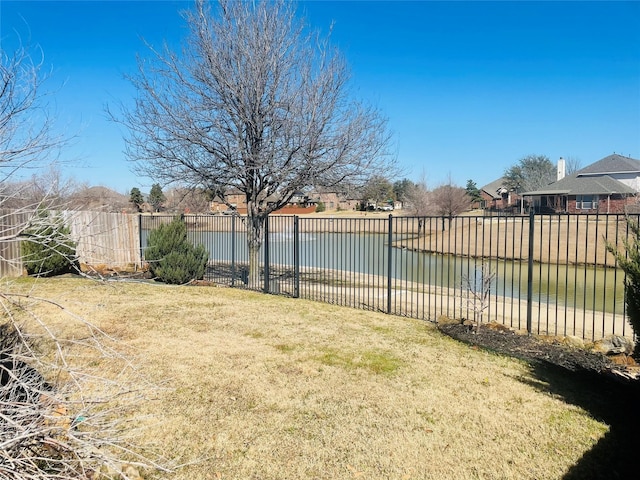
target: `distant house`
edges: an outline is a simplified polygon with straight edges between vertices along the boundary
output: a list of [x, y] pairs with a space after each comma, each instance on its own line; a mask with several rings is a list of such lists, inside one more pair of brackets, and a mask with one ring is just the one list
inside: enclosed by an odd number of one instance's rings
[[[326, 210], [355, 210], [360, 201], [356, 194], [342, 191], [324, 190], [315, 190], [308, 193], [301, 191], [297, 191], [291, 198], [286, 206], [274, 213], [278, 214], [285, 210], [287, 214], [295, 214], [296, 208], [301, 209], [309, 209], [309, 207], [314, 207], [320, 202], [324, 203]], [[232, 205], [233, 209], [230, 209], [227, 203], [223, 202], [219, 197], [214, 198], [210, 204], [210, 211], [213, 213], [228, 213], [234, 211], [241, 215], [247, 214], [246, 195], [240, 191], [232, 190], [227, 195], [227, 201]], [[278, 198], [276, 194], [267, 199], [267, 203], [272, 197], [275, 202]]]
[[309, 203], [313, 204], [317, 204], [321, 202], [325, 205], [326, 210], [330, 211], [337, 210], [355, 210], [360, 202], [360, 200], [357, 195], [352, 193], [341, 191], [316, 190], [309, 193], [308, 198]]
[[579, 214], [590, 213], [626, 213], [631, 205], [635, 204], [637, 195], [640, 191], [640, 160], [615, 154], [606, 157], [568, 176], [564, 176], [564, 162], [561, 158], [558, 166], [559, 180], [538, 191], [523, 192], [522, 196], [531, 208], [538, 212], [575, 213]]
[[234, 210], [241, 214], [246, 214], [247, 209], [246, 198], [245, 194], [237, 190], [232, 190], [227, 195], [227, 200], [233, 208], [232, 210], [228, 204], [222, 201], [222, 199], [217, 196], [210, 202], [210, 211], [213, 213], [228, 213]]
[[481, 207], [487, 210], [498, 211], [502, 211], [517, 208], [519, 204], [520, 197], [518, 193], [506, 186], [506, 182], [504, 178], [500, 178], [480, 188], [480, 192], [482, 199], [482, 203]]

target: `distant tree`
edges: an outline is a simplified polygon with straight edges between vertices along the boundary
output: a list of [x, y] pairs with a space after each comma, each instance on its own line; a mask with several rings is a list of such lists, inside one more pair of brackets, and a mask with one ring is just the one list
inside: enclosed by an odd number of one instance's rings
[[575, 173], [582, 168], [582, 161], [578, 157], [572, 156], [568, 156], [565, 160], [565, 173], [568, 175]]
[[294, 3], [286, 0], [258, 0], [253, 2], [220, 0], [213, 14], [207, 1], [197, 0], [192, 11], [185, 14], [190, 34], [182, 50], [152, 49], [153, 59], [140, 60], [138, 75], [130, 78], [137, 93], [133, 109], [124, 108], [122, 118], [115, 119], [128, 127], [127, 157], [136, 163], [137, 171], [165, 184], [177, 184], [210, 189], [230, 207], [229, 192], [239, 192], [245, 196], [247, 207], [246, 225], [249, 262], [249, 285], [255, 289], [261, 282], [259, 257], [264, 235], [264, 225], [268, 214], [286, 205], [295, 194], [307, 187], [330, 188], [347, 183], [361, 187], [374, 172], [388, 172], [395, 164], [395, 156], [389, 151], [390, 137], [386, 120], [376, 108], [357, 101], [351, 93], [347, 64], [326, 39], [309, 31], [296, 13]]
[[142, 211], [141, 210], [142, 205], [144, 201], [141, 191], [136, 187], [135, 187], [131, 189], [130, 196], [130, 202], [134, 205], [138, 212]]
[[469, 179], [467, 182], [465, 190], [471, 201], [472, 202], [478, 202], [482, 201], [482, 197], [481, 192], [478, 188], [476, 184], [473, 180]]
[[29, 180], [22, 180], [15, 182], [2, 182], [2, 206], [6, 208], [24, 208], [30, 206], [37, 208], [46, 204], [47, 209], [66, 209], [69, 198], [81, 187], [73, 178], [63, 176], [59, 165], [54, 163], [43, 170], [33, 174]]
[[165, 210], [175, 213], [204, 213], [209, 212], [211, 199], [209, 192], [201, 188], [190, 188], [178, 187], [167, 190], [166, 199]]
[[70, 196], [67, 204], [69, 208], [74, 210], [97, 211], [117, 213], [130, 208], [129, 196], [115, 191], [103, 186], [84, 186], [79, 188], [75, 193]]
[[417, 216], [426, 216], [434, 214], [433, 204], [426, 180], [423, 176], [418, 183], [413, 183], [406, 193], [406, 206], [410, 212]]
[[410, 191], [415, 185], [411, 180], [405, 178], [401, 180], [394, 182], [393, 187], [393, 192], [396, 200], [403, 202], [403, 203], [407, 201]]
[[36, 201], [40, 202], [47, 198], [48, 208], [59, 208], [63, 207], [69, 197], [79, 190], [83, 186], [76, 182], [73, 178], [64, 176], [59, 165], [54, 163], [38, 174], [33, 175], [30, 182], [30, 191], [31, 201]]
[[375, 175], [367, 182], [362, 190], [362, 201], [365, 206], [370, 203], [372, 203], [378, 206], [394, 201], [394, 195], [393, 186], [389, 180], [384, 177], [377, 175]]
[[453, 217], [469, 209], [471, 204], [471, 199], [464, 188], [454, 185], [450, 178], [447, 183], [438, 187], [431, 192], [431, 199], [435, 213], [443, 217], [443, 230], [444, 228], [444, 217], [448, 219], [450, 224]]
[[150, 205], [152, 206], [154, 212], [159, 212], [162, 206], [166, 199], [166, 198], [159, 184], [156, 183], [152, 185], [148, 200]]
[[520, 159], [517, 164], [507, 169], [504, 174], [505, 184], [508, 188], [515, 190], [519, 193], [539, 190], [556, 181], [557, 175], [556, 166], [551, 162], [549, 158], [543, 155], [529, 155]]

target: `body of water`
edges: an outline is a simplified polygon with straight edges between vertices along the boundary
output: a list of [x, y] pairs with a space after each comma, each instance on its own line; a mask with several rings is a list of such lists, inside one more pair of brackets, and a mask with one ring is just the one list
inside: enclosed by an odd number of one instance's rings
[[[477, 259], [417, 252], [401, 248], [389, 247], [387, 234], [321, 233], [301, 233], [298, 245], [299, 267], [351, 272], [367, 275], [387, 277], [389, 269], [389, 255], [391, 255], [391, 276], [394, 282], [406, 281], [461, 290], [468, 284], [477, 285], [481, 282], [482, 264], [486, 262], [489, 272], [496, 274], [491, 287], [491, 294], [523, 300], [527, 298], [528, 265], [526, 261], [507, 261], [495, 259]], [[546, 264], [533, 264], [533, 301], [561, 307], [622, 313], [624, 304], [624, 274], [619, 270], [598, 267]], [[248, 263], [248, 252], [245, 232], [190, 232], [190, 236], [195, 243], [201, 243], [208, 249], [211, 262]], [[270, 233], [269, 254], [272, 270], [285, 268], [293, 269], [295, 261], [295, 239], [292, 232]], [[143, 232], [143, 245], [146, 245], [147, 232]], [[396, 235], [394, 242], [402, 239]]]

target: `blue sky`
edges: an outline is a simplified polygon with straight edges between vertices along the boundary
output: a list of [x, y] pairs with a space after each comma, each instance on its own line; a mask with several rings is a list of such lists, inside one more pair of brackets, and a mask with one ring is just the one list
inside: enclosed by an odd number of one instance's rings
[[[546, 155], [555, 162], [560, 157], [575, 157], [586, 165], [614, 152], [640, 159], [640, 2], [458, 2], [300, 1], [298, 9], [313, 28], [326, 32], [333, 21], [332, 43], [342, 51], [351, 66], [355, 96], [377, 105], [387, 117], [396, 140], [398, 159], [407, 177], [416, 180], [423, 174], [432, 187], [449, 178], [463, 186], [469, 178], [481, 186], [501, 176], [506, 169], [528, 153]], [[103, 185], [124, 193], [136, 186], [147, 191], [152, 180], [134, 176], [124, 155], [123, 127], [109, 121], [104, 111], [105, 105], [127, 104], [136, 94], [123, 75], [136, 72], [136, 55], [149, 55], [141, 39], [158, 46], [165, 40], [177, 46], [187, 31], [178, 12], [192, 5], [187, 1], [0, 1], [0, 35], [3, 49], [10, 49], [18, 33], [24, 42], [40, 46], [53, 73], [48, 85], [59, 128], [78, 136], [63, 153], [66, 174], [92, 185]]]

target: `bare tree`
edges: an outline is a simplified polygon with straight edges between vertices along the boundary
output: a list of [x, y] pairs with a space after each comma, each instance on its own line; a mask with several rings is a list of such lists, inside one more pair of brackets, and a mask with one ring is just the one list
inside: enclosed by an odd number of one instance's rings
[[541, 155], [529, 155], [520, 159], [517, 164], [507, 169], [504, 175], [506, 186], [518, 192], [528, 192], [538, 190], [556, 181], [557, 177], [556, 167], [547, 156]]
[[179, 54], [166, 47], [160, 51], [152, 49], [154, 60], [139, 62], [139, 74], [131, 79], [138, 93], [134, 109], [124, 109], [121, 118], [113, 117], [128, 127], [127, 156], [135, 163], [137, 171], [165, 185], [176, 183], [211, 191], [233, 208], [225, 196], [233, 190], [242, 192], [247, 202], [247, 236], [250, 266], [249, 285], [259, 285], [258, 255], [263, 239], [263, 226], [268, 213], [286, 205], [295, 193], [309, 186], [331, 187], [344, 183], [360, 186], [375, 172], [389, 172], [394, 160], [388, 149], [390, 139], [385, 120], [376, 109], [352, 99], [349, 90], [349, 76], [345, 62], [325, 38], [307, 31], [306, 25], [296, 17], [293, 4], [285, 0], [246, 2], [220, 0], [214, 16], [205, 0], [197, 0], [193, 10], [184, 14], [191, 33]]
[[103, 186], [77, 186], [75, 192], [70, 195], [67, 200], [66, 207], [72, 210], [78, 211], [82, 210], [89, 211], [100, 211], [116, 213], [131, 210], [131, 204], [127, 196]]
[[476, 323], [475, 328], [475, 333], [478, 333], [483, 318], [484, 312], [488, 309], [491, 291], [492, 286], [496, 276], [496, 272], [490, 268], [489, 264], [485, 262], [479, 267], [475, 266], [472, 276], [463, 276], [461, 293], [463, 301], [473, 312]]
[[412, 183], [407, 189], [405, 195], [405, 201], [410, 212], [417, 216], [425, 216], [434, 214], [434, 210], [432, 201], [425, 175], [422, 175], [420, 180], [416, 183]]
[[32, 198], [35, 201], [43, 201], [46, 199], [49, 205], [57, 208], [63, 206], [69, 197], [85, 187], [72, 177], [64, 176], [59, 164], [51, 164], [42, 171], [32, 176], [31, 182], [33, 191]]
[[457, 216], [461, 213], [470, 209], [472, 200], [469, 196], [464, 188], [457, 186], [453, 184], [450, 177], [447, 183], [436, 188], [432, 191], [430, 195], [434, 211], [438, 215], [443, 216], [443, 230], [444, 228], [444, 217], [448, 219], [450, 224], [453, 217]]
[[[56, 158], [59, 150], [65, 143], [66, 139], [61, 135], [54, 134], [53, 121], [49, 114], [47, 100], [48, 93], [43, 90], [43, 85], [49, 78], [50, 71], [45, 71], [42, 52], [34, 58], [22, 44], [12, 52], [0, 48], [0, 208], [16, 208], [33, 214], [45, 199], [42, 195], [36, 195], [38, 176], [28, 179], [28, 172], [42, 166], [46, 159], [49, 164]], [[28, 228], [28, 221], [18, 231]], [[47, 197], [46, 203], [53, 201]]]
[[44, 70], [42, 54], [36, 61], [22, 45], [12, 53], [0, 48], [0, 184], [13, 177], [19, 170], [24, 174], [24, 169], [38, 167], [43, 160], [50, 159], [64, 143], [64, 137], [53, 133], [53, 123], [48, 111], [48, 106], [45, 100], [47, 95], [41, 88], [50, 75]]
[[33, 173], [30, 179], [15, 182], [7, 181], [2, 183], [3, 208], [30, 208], [35, 205], [41, 205], [50, 208], [65, 208], [70, 197], [83, 188], [73, 177], [66, 177], [62, 172], [59, 165], [54, 163], [43, 169]]
[[207, 193], [200, 188], [184, 188], [176, 187], [166, 192], [166, 210], [170, 212], [179, 213], [206, 213], [210, 211], [210, 202]]
[[566, 175], [570, 175], [577, 172], [578, 171], [582, 168], [582, 161], [577, 157], [573, 156], [569, 156], [565, 159], [565, 163]]

